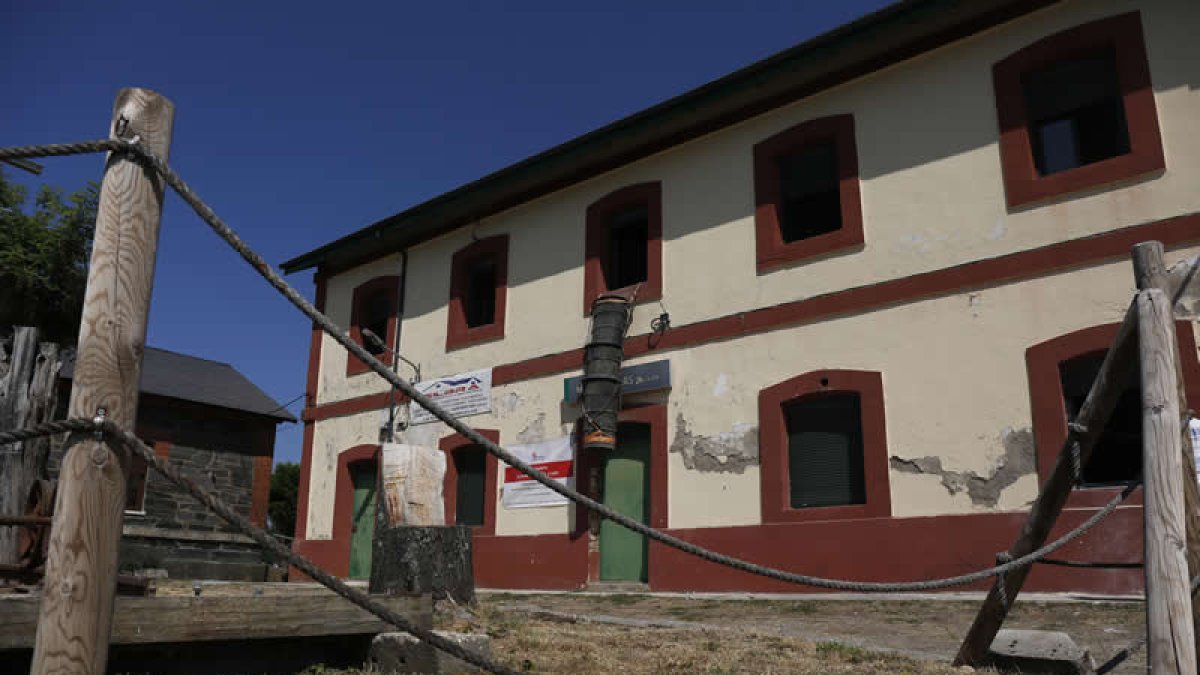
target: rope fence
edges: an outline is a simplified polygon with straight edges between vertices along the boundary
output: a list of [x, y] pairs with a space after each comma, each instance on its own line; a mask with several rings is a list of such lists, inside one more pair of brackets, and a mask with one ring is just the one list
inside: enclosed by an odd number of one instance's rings
[[[943, 578], [900, 582], [867, 582], [812, 576], [769, 567], [701, 547], [635, 520], [556, 481], [488, 439], [440, 407], [367, 351], [292, 287], [227, 225], [168, 164], [135, 142], [112, 139], [76, 143], [0, 148], [0, 160], [107, 152], [126, 153], [150, 166], [195, 212], [223, 240], [289, 302], [370, 369], [446, 425], [512, 467], [569, 500], [654, 541], [699, 558], [740, 571], [791, 584], [853, 592], [907, 592], [936, 590], [988, 580], [1039, 561], [1086, 533], [1114, 511], [1140, 483], [1130, 484], [1107, 504], [1075, 528], [1037, 550], [986, 569]], [[179, 472], [130, 433], [104, 420], [73, 419], [45, 424], [18, 431], [0, 432], [0, 445], [58, 433], [101, 431], [141, 456], [158, 471], [270, 551], [356, 605], [441, 650], [494, 673], [515, 673], [429, 631], [409, 623], [404, 617], [372, 600], [368, 594], [351, 587], [285, 546]]]

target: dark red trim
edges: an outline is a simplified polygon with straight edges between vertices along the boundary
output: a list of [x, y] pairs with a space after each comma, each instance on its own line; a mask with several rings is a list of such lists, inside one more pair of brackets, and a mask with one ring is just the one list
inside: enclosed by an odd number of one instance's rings
[[[1002, 170], [1008, 206], [1015, 207], [1164, 170], [1165, 162], [1139, 12], [1135, 11], [1087, 23], [1043, 38], [1007, 57], [992, 66], [1000, 137], [999, 142]], [[1130, 144], [1129, 154], [1041, 177], [1035, 168], [1022, 79], [1030, 72], [1105, 46], [1115, 48], [1118, 77], [1123, 99]]]
[[[833, 292], [804, 299], [673, 327], [663, 335], [643, 334], [630, 337], [625, 342], [626, 357], [630, 358], [658, 351], [683, 348], [800, 325], [834, 317], [875, 310], [997, 284], [1012, 282], [1097, 264], [1126, 257], [1134, 243], [1153, 240], [1162, 241], [1167, 248], [1175, 248], [1200, 241], [1200, 214], [1187, 214], [1028, 250], [976, 261], [910, 276]], [[578, 369], [583, 366], [583, 350], [579, 348], [496, 366], [493, 371], [493, 386], [499, 386]], [[305, 419], [324, 419], [329, 406], [343, 406], [342, 416], [386, 407], [386, 394], [380, 394], [384, 403], [366, 407], [377, 399], [362, 397], [322, 406], [305, 412]]]
[[260, 527], [266, 527], [267, 512], [269, 500], [273, 458], [269, 455], [255, 456], [254, 463], [252, 486], [251, 509], [249, 515], [251, 522]]
[[[294, 550], [301, 551], [299, 544], [305, 539], [309, 506], [309, 493], [314, 435], [314, 422], [308, 418], [309, 411], [319, 410], [317, 406], [323, 332], [314, 321], [311, 326], [309, 355], [305, 395], [305, 408], [301, 416], [304, 426], [302, 438], [301, 467], [293, 545]], [[315, 290], [315, 306], [321, 313], [325, 311], [327, 287], [327, 275], [319, 270], [314, 276]], [[289, 574], [289, 580], [298, 577], [298, 574]]]
[[[360, 331], [362, 304], [371, 293], [382, 291], [387, 293], [388, 303], [391, 309], [387, 323], [387, 336], [381, 336], [389, 350], [394, 348], [398, 323], [397, 308], [397, 297], [400, 280], [399, 276], [388, 275], [374, 278], [359, 285], [353, 291], [351, 305], [351, 315], [349, 333], [351, 339], [361, 346], [366, 347], [366, 342]], [[352, 376], [370, 371], [366, 364], [347, 352], [347, 361], [346, 376]], [[393, 352], [385, 351], [375, 356], [387, 367], [393, 364]]]
[[[1043, 482], [1049, 478], [1067, 435], [1066, 414], [1059, 369], [1062, 362], [1083, 355], [1106, 352], [1113, 342], [1120, 324], [1114, 323], [1082, 329], [1042, 342], [1027, 349], [1026, 358], [1032, 416], [1037, 454], [1038, 478]], [[1193, 332], [1189, 321], [1176, 321], [1176, 332], [1189, 406], [1194, 407], [1200, 404], [1200, 366]], [[1067, 507], [1100, 507], [1110, 501], [1120, 488], [1077, 488], [1068, 499]], [[1130, 497], [1129, 503], [1141, 504], [1142, 494], [1140, 489]]]
[[[611, 291], [631, 298], [636, 291], [636, 303], [661, 300], [663, 287], [662, 232], [662, 193], [661, 182], [655, 181], [627, 186], [610, 193], [588, 206], [586, 212], [584, 282], [584, 315], [590, 315], [593, 302], [600, 294]], [[643, 204], [647, 210], [647, 280], [639, 286], [630, 286], [618, 289], [608, 289], [602, 268], [608, 256], [607, 235], [609, 219], [618, 211]]]
[[[443, 493], [444, 493], [445, 523], [452, 526], [456, 521], [457, 472], [452, 454], [458, 449], [474, 445], [472, 441], [461, 434], [456, 433], [442, 438], [439, 442], [439, 448], [447, 454]], [[496, 522], [496, 508], [498, 496], [498, 460], [493, 454], [485, 452], [485, 477], [484, 522], [482, 526], [472, 528], [473, 538], [483, 535], [494, 535]], [[499, 430], [483, 429], [475, 430], [493, 443], [500, 444]]]
[[[876, 518], [668, 530], [671, 534], [711, 549], [784, 570], [830, 578], [872, 581], [909, 581], [964, 574], [995, 565], [995, 553], [1012, 542], [1028, 517], [1024, 511], [907, 518]], [[529, 536], [475, 536], [473, 564], [476, 582], [482, 588], [577, 590], [587, 585], [588, 538], [565, 534]], [[789, 584], [718, 566], [651, 541], [649, 557], [649, 585], [653, 591], [685, 591], [824, 592], [816, 588]], [[1142, 509], [1122, 508], [1110, 516], [1093, 531], [1058, 552], [1063, 558], [1139, 562], [1142, 554]], [[1029, 591], [1050, 592], [1072, 591], [1122, 595], [1140, 595], [1143, 586], [1141, 570], [1106, 570], [1035, 566], [1024, 588]], [[1050, 536], [1058, 537], [1094, 513], [1094, 509], [1065, 509]], [[991, 582], [982, 582], [964, 589], [986, 590]], [[914, 542], [919, 542], [920, 552], [914, 552]]]
[[335, 489], [331, 538], [327, 540], [304, 540], [297, 538], [293, 548], [308, 557], [325, 571], [339, 577], [346, 577], [349, 573], [354, 493], [352, 465], [369, 462], [378, 462], [379, 445], [363, 444], [343, 451], [338, 455], [335, 479]]
[[394, 401], [398, 405], [407, 402], [407, 396], [397, 393], [394, 397], [388, 392], [379, 392], [329, 403], [311, 408], [306, 408], [302, 414], [302, 418], [305, 422], [316, 421], [366, 412], [385, 408]]
[[[794, 522], [891, 516], [888, 458], [882, 377], [878, 372], [842, 370], [822, 370], [802, 374], [760, 391], [758, 403], [759, 411], [760, 484], [762, 518], [764, 523]], [[788, 436], [783, 406], [789, 402], [810, 396], [834, 392], [858, 392], [861, 404], [866, 504], [796, 509], [790, 507], [789, 488]]]
[[[803, 260], [860, 247], [864, 244], [863, 219], [859, 183], [859, 176], [853, 114], [843, 114], [810, 120], [801, 123], [760, 142], [753, 147], [755, 202], [756, 260], [758, 273], [762, 273]], [[788, 243], [783, 241], [779, 218], [781, 189], [778, 161], [783, 157], [802, 151], [806, 146], [831, 140], [835, 144], [837, 155], [842, 225], [837, 231]]]
[[[686, 541], [772, 567], [820, 577], [869, 581], [903, 581], [933, 579], [972, 572], [994, 566], [996, 552], [1004, 550], [1015, 538], [1027, 519], [1026, 511], [905, 518], [883, 518], [767, 524], [757, 526], [670, 530]], [[789, 584], [718, 566], [651, 541], [650, 548], [650, 587], [655, 591], [826, 592], [819, 589]], [[1093, 531], [1055, 553], [1066, 559], [1139, 562], [1142, 554], [1142, 510], [1138, 508], [1118, 509]], [[1111, 570], [1063, 568], [1035, 565], [1026, 583], [1025, 591], [1069, 591], [1111, 594], [1141, 594], [1143, 575], [1140, 569]], [[1074, 528], [1095, 511], [1088, 509], [1066, 509], [1050, 533], [1053, 539]], [[988, 581], [948, 590], [988, 590], [992, 581]], [[496, 564], [490, 560], [477, 560], [481, 567]]]
[[[312, 321], [310, 336], [310, 348], [306, 380], [305, 401], [306, 409], [317, 405], [321, 349], [324, 332], [316, 323]], [[325, 275], [319, 273], [314, 275], [315, 289], [315, 305], [318, 311], [325, 312], [327, 281]]]
[[[498, 235], [474, 242], [454, 253], [452, 257], [451, 283], [448, 307], [448, 320], [446, 344], [446, 351], [486, 341], [504, 338], [508, 281], [508, 235]], [[471, 265], [486, 257], [492, 258], [496, 266], [496, 282], [494, 302], [494, 319], [492, 323], [468, 328], [463, 307], [463, 298], [467, 290], [467, 274]]]

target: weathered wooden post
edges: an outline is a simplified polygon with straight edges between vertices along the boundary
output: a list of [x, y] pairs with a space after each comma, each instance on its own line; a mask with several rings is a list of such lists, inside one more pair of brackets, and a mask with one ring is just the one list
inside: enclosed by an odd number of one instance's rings
[[[92, 418], [100, 411], [118, 426], [132, 430], [135, 422], [141, 366], [163, 199], [163, 184], [153, 171], [123, 154], [111, 154], [106, 161], [80, 330], [69, 416]], [[87, 433], [71, 434], [61, 469], [31, 673], [40, 674], [61, 673], [98, 675], [105, 672], [117, 574], [117, 556], [125, 497], [124, 465], [106, 443]], [[150, 90], [122, 89], [116, 97], [110, 131], [112, 138], [135, 140], [164, 160], [168, 157], [175, 109], [170, 101]]]
[[[1181, 414], [1180, 425], [1184, 503], [1184, 517], [1186, 537], [1186, 555], [1189, 579], [1200, 575], [1200, 490], [1198, 486], [1190, 437], [1184, 419]], [[1183, 289], [1172, 289], [1165, 264], [1164, 247], [1160, 241], [1142, 242], [1134, 246], [1132, 256], [1135, 278], [1138, 290], [1153, 288], [1161, 289], [1167, 295], [1170, 306], [1172, 294]], [[1184, 379], [1180, 360], [1176, 357], [1174, 361], [1177, 386], [1177, 400], [1180, 412], [1189, 410]], [[1200, 604], [1190, 600], [1193, 629], [1197, 641], [1196, 650], [1200, 654]], [[1172, 341], [1178, 351], [1178, 343], [1172, 330]]]
[[1170, 300], [1162, 290], [1153, 288], [1139, 292], [1137, 297], [1143, 412], [1143, 459], [1145, 543], [1145, 582], [1147, 602], [1147, 627], [1150, 670], [1156, 673], [1196, 673], [1196, 646], [1191, 614], [1190, 587], [1185, 552], [1186, 546], [1180, 422], [1176, 373], [1179, 359]]

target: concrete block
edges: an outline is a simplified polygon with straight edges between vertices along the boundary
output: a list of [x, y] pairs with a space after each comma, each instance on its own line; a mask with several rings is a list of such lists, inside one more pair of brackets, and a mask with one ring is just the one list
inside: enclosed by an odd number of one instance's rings
[[1024, 673], [1071, 674], [1088, 675], [1094, 673], [1095, 665], [1087, 650], [1077, 645], [1066, 633], [1053, 631], [1021, 630], [1001, 629], [989, 649], [987, 664], [1001, 670], [1014, 670]]
[[[435, 673], [439, 674], [480, 672], [475, 667], [420, 641], [407, 633], [392, 632], [378, 634], [371, 643], [369, 659], [384, 673]], [[487, 657], [491, 656], [490, 637], [485, 634], [473, 634], [436, 631], [437, 634], [469, 650]]]

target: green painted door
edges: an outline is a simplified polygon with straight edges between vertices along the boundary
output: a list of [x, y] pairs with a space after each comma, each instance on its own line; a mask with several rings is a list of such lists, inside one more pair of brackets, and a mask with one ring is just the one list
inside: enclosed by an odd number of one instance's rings
[[[623, 424], [619, 427], [617, 448], [608, 455], [603, 469], [603, 503], [627, 516], [646, 523], [649, 515], [649, 472], [650, 440], [648, 424]], [[604, 581], [647, 581], [647, 542], [645, 537], [605, 519], [600, 526], [600, 579]]]
[[352, 465], [351, 469], [354, 491], [349, 577], [353, 579], [369, 579], [371, 569], [373, 534], [375, 519], [376, 489], [376, 469], [373, 462]]

